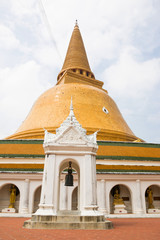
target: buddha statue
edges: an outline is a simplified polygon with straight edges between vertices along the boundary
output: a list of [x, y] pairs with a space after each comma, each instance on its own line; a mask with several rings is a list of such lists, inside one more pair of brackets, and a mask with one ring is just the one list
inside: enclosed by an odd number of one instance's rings
[[113, 205], [122, 205], [123, 204], [124, 205], [123, 199], [121, 197], [120, 199], [120, 194], [118, 193], [118, 189], [116, 189], [115, 192], [114, 196]]
[[148, 209], [153, 209], [154, 208], [153, 201], [153, 192], [150, 186], [147, 190], [148, 198]]
[[14, 204], [16, 199], [16, 189], [15, 185], [11, 185], [9, 192], [10, 190], [10, 201], [9, 208], [14, 208]]

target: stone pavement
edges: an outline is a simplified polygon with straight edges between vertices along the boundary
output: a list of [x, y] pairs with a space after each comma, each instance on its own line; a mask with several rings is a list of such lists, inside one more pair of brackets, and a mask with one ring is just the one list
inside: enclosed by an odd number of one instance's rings
[[110, 230], [48, 230], [22, 229], [23, 223], [26, 219], [24, 218], [18, 218], [0, 217], [0, 240], [58, 240], [114, 240], [160, 240], [160, 219], [156, 219], [152, 218], [144, 219], [141, 218], [137, 219], [111, 219], [114, 225], [114, 229]]

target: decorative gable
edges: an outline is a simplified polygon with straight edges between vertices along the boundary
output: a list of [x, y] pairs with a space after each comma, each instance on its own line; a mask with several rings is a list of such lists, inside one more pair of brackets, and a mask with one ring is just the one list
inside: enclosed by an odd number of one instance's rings
[[79, 122], [77, 120], [74, 114], [73, 109], [72, 100], [71, 98], [70, 112], [68, 117], [67, 118], [56, 131], [56, 134], [49, 133], [48, 131], [44, 129], [45, 131], [44, 145], [89, 145], [87, 146], [91, 145], [97, 148], [98, 147], [97, 145], [96, 138], [97, 132], [91, 135], [87, 135], [85, 129], [83, 129]]
[[71, 126], [67, 129], [66, 129], [64, 133], [56, 140], [54, 141], [60, 144], [86, 144], [86, 140], [85, 142], [83, 135], [82, 137], [82, 133], [81, 135], [74, 126]]

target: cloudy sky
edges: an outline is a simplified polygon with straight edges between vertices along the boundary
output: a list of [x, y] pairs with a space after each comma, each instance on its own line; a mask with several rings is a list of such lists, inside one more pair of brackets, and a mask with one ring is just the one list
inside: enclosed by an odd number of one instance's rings
[[49, 88], [55, 85], [57, 76], [61, 68], [66, 52], [75, 21], [77, 18], [86, 49], [91, 68], [97, 79], [104, 82], [104, 88], [108, 90], [110, 96], [114, 99], [128, 124], [134, 133], [139, 137], [149, 142], [156, 142], [160, 143], [160, 0], [154, 0], [59, 0], [55, 1], [51, 0], [0, 0], [0, 138], [3, 138], [14, 133], [25, 118], [38, 96]]

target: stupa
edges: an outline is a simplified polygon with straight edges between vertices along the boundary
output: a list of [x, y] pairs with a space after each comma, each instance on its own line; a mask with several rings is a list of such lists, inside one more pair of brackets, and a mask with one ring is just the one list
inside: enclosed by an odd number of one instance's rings
[[117, 106], [106, 90], [102, 88], [103, 82], [96, 80], [94, 75], [90, 68], [80, 31], [76, 22], [72, 35], [64, 63], [62, 68], [57, 78], [57, 85], [43, 93], [34, 104], [30, 112], [25, 120], [19, 128], [16, 133], [6, 139], [44, 139], [44, 134], [43, 127], [53, 133], [60, 125], [67, 116], [70, 103], [71, 95], [74, 99], [74, 107], [76, 115], [83, 128], [85, 128], [89, 134], [99, 130], [98, 136], [98, 140], [128, 141], [133, 141], [137, 139], [123, 118]]
[[[15, 211], [12, 215], [20, 214], [27, 217], [36, 212], [39, 207], [45, 158], [45, 154], [43, 146], [44, 140], [44, 129], [54, 135], [69, 115], [71, 98], [73, 98], [74, 114], [78, 122], [86, 132], [88, 137], [97, 131], [97, 141], [98, 149], [95, 156], [96, 161], [97, 205], [100, 212], [107, 217], [119, 217], [115, 214], [127, 214], [128, 217], [146, 217], [148, 213], [154, 216], [160, 212], [160, 144], [148, 143], [135, 136], [123, 118], [116, 104], [108, 94], [107, 90], [103, 89], [103, 82], [95, 79], [95, 76], [90, 67], [78, 25], [76, 22], [71, 38], [65, 60], [62, 68], [57, 78], [57, 84], [42, 94], [34, 104], [30, 112], [22, 124], [16, 132], [7, 138], [0, 141], [0, 216], [2, 211], [10, 206], [10, 189], [12, 185], [16, 190], [16, 195], [14, 199], [14, 205]], [[60, 183], [59, 192], [59, 205], [58, 210], [68, 211], [73, 210], [79, 211], [80, 202], [79, 195], [80, 189], [78, 179], [78, 174], [73, 173], [74, 177], [74, 186], [68, 187], [64, 186], [66, 172], [62, 168], [59, 174]], [[72, 159], [73, 151], [69, 151], [68, 160]]]

